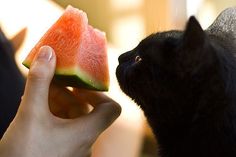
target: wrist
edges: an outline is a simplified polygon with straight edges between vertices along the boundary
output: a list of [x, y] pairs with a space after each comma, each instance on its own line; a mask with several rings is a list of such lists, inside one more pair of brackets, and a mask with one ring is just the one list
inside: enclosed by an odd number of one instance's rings
[[15, 118], [12, 123], [10, 125], [0, 141], [0, 157], [27, 157], [27, 151], [25, 151], [29, 148], [26, 148], [27, 143], [23, 133], [24, 131], [24, 129], [20, 127], [17, 128], [15, 121]]

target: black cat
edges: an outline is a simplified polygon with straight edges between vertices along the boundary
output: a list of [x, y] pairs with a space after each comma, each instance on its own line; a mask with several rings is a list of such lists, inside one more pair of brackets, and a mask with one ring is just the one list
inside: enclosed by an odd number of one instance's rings
[[234, 56], [236, 53], [236, 8], [229, 8], [221, 13], [214, 23], [208, 29], [204, 31], [196, 19], [192, 16], [188, 22], [185, 31], [170, 31], [153, 34], [141, 41], [137, 47], [119, 57], [119, 64], [116, 73], [121, 89], [128, 95], [142, 108], [153, 131], [157, 139], [159, 147], [159, 153], [161, 157], [236, 157], [236, 59]]
[[21, 44], [25, 35], [25, 29], [24, 29], [14, 37], [14, 43], [7, 39], [1, 29], [0, 30], [0, 139], [9, 125], [10, 123], [13, 119], [15, 115], [19, 105], [21, 97], [23, 94], [25, 79], [19, 70], [14, 59], [16, 50]]

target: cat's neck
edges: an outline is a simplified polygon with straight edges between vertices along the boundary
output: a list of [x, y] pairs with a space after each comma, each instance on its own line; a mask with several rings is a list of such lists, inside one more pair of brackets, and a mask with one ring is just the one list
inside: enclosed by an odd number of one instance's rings
[[[232, 103], [236, 101], [232, 99], [236, 92], [236, 87], [229, 86], [225, 86], [225, 81], [224, 82], [220, 76], [210, 79], [212, 80], [201, 84], [202, 88], [196, 88], [200, 85], [190, 82], [185, 84], [180, 84], [181, 88], [177, 86], [171, 85], [172, 89], [167, 89], [167, 91], [171, 91], [171, 93], [166, 93], [162, 95], [158, 95], [154, 100], [150, 100], [149, 104], [144, 106], [149, 106], [149, 108], [143, 108], [145, 114], [152, 128], [154, 133], [160, 138], [159, 133], [162, 137], [179, 138], [183, 138], [189, 130], [191, 130], [198, 123], [204, 125], [215, 123], [218, 120], [215, 118], [224, 118], [217, 115], [225, 115], [223, 113]], [[231, 71], [226, 75], [230, 77], [225, 79], [227, 80], [236, 80], [236, 76], [230, 76]], [[236, 74], [236, 68], [234, 69], [230, 68], [231, 70], [235, 70], [234, 75]], [[151, 104], [151, 102], [155, 102], [155, 104]], [[201, 127], [198, 128], [201, 129]]]

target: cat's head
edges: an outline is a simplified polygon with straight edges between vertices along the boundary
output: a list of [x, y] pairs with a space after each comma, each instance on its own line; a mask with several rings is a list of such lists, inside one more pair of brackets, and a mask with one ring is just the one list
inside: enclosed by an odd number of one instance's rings
[[[153, 34], [141, 41], [137, 47], [130, 51], [123, 54], [119, 57], [119, 65], [117, 68], [116, 74], [121, 88], [124, 92], [137, 102], [144, 110], [150, 110], [155, 109], [157, 102], [161, 103], [183, 105], [183, 104], [196, 103], [200, 100], [199, 97], [205, 91], [210, 92], [209, 85], [211, 87], [218, 83], [221, 87], [221, 74], [219, 56], [222, 50], [216, 41], [206, 32], [202, 29], [198, 21], [193, 17], [191, 17], [188, 22], [184, 31], [170, 31]], [[177, 108], [181, 106], [170, 107], [173, 108]], [[173, 112], [177, 112], [177, 109]]]
[[19, 105], [24, 88], [25, 80], [23, 76], [17, 66], [15, 59], [16, 52], [17, 50], [21, 45], [24, 39], [26, 31], [26, 29], [23, 29], [18, 33], [11, 39], [9, 39], [5, 36], [4, 32], [0, 29], [0, 103], [0, 117], [1, 121], [0, 128], [0, 139], [7, 128], [14, 117]]

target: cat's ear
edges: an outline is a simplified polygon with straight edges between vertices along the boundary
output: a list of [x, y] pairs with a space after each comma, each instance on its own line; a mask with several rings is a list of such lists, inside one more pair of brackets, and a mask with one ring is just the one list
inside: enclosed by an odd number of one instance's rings
[[208, 42], [206, 33], [204, 31], [201, 27], [199, 23], [196, 19], [196, 18], [192, 16], [189, 20], [187, 24], [186, 28], [183, 34], [182, 40], [183, 44], [181, 46], [182, 49], [179, 50], [179, 59], [177, 63], [178, 71], [181, 71], [179, 76], [183, 77], [186, 75], [192, 75], [196, 73], [200, 68], [198, 67], [201, 67], [207, 64], [210, 64], [206, 62], [211, 62], [212, 51], [211, 50], [207, 43]]
[[1, 28], [0, 29], [0, 51], [6, 53], [13, 54], [14, 56], [14, 50], [11, 43], [10, 42], [5, 35]]
[[27, 28], [24, 28], [17, 33], [14, 37], [11, 38], [13, 39], [8, 39], [2, 30], [0, 26], [0, 45], [2, 45], [2, 47], [5, 47], [5, 51], [9, 53], [15, 54], [22, 44], [25, 38], [27, 30]]
[[2, 30], [0, 26], [0, 43], [4, 43], [4, 42], [8, 41], [8, 40]]
[[201, 27], [199, 23], [195, 17], [193, 16], [190, 17], [185, 30], [183, 36], [183, 40], [184, 46], [191, 49], [195, 49], [202, 46], [204, 44], [205, 40], [205, 33], [203, 29]]
[[15, 50], [15, 52], [20, 48], [23, 43], [24, 40], [27, 32], [27, 28], [26, 27], [22, 29], [16, 34], [15, 35], [15, 36], [10, 39], [10, 41], [12, 44]]

